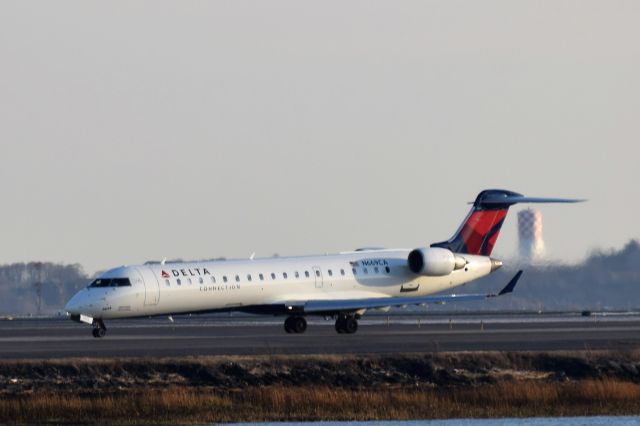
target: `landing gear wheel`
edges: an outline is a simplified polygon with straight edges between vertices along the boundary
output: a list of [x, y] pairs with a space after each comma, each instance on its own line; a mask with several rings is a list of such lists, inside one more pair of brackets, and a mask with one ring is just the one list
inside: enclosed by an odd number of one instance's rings
[[284, 328], [286, 332], [290, 334], [293, 333], [291, 322], [292, 317], [290, 317], [286, 319], [284, 323]]
[[284, 327], [286, 332], [291, 333], [300, 334], [305, 332], [307, 327], [307, 323], [304, 317], [289, 317], [285, 320]]
[[292, 321], [292, 328], [295, 333], [300, 334], [305, 332], [307, 327], [307, 323], [304, 317], [295, 317]]
[[356, 332], [358, 328], [358, 323], [356, 318], [352, 316], [346, 316], [340, 315], [337, 319], [335, 325], [335, 330], [340, 334], [352, 334]]
[[101, 338], [105, 336], [107, 331], [103, 321], [102, 320], [98, 320], [94, 322], [92, 333], [93, 337], [97, 338]]
[[344, 324], [344, 329], [345, 333], [349, 334], [353, 334], [357, 331], [358, 327], [358, 323], [356, 319], [353, 317], [347, 317]]

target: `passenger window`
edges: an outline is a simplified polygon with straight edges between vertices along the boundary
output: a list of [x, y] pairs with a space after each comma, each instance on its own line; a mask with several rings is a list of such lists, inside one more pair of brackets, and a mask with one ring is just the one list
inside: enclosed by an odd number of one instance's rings
[[216, 280], [214, 276], [211, 276], [211, 280], [213, 284], [214, 283], [215, 285], [216, 281]]
[[340, 272], [343, 277], [345, 274], [345, 270], [343, 269], [341, 269]]
[[261, 272], [259, 275], [259, 278], [261, 281], [264, 280], [264, 276]]
[[276, 278], [276, 274], [275, 273], [271, 273], [271, 277], [274, 281]]
[[188, 284], [192, 284], [192, 279], [190, 278], [188, 278]]
[[226, 283], [227, 283], [228, 279], [227, 280], [227, 276], [223, 276], [223, 282]]
[[299, 278], [299, 273], [300, 272], [296, 271], [294, 273], [295, 278]]
[[358, 274], [357, 273], [356, 268], [352, 268], [352, 272], [354, 276]]
[[285, 271], [283, 274], [283, 278], [286, 279], [288, 278], [288, 275]]
[[170, 285], [170, 281], [171, 280], [167, 279], [165, 281], [166, 286], [169, 287]]
[[387, 266], [385, 268], [386, 273], [389, 274], [390, 272], [390, 268], [391, 267]]
[[240, 278], [239, 275], [236, 275], [235, 277], [235, 281], [238, 282], [240, 282]]
[[305, 271], [305, 277], [307, 278], [311, 277], [310, 276], [308, 271]]
[[379, 268], [377, 267], [375, 267], [374, 270], [375, 273], [379, 273]]
[[178, 278], [177, 281], [177, 285], [181, 286], [179, 285], [183, 284], [181, 283], [181, 279]]
[[368, 274], [368, 269], [367, 268], [363, 268], [363, 270], [364, 274]]
[[328, 271], [328, 275], [330, 276], [334, 275], [332, 273], [332, 271], [330, 268]]
[[251, 274], [249, 274], [247, 275], [247, 279], [250, 283], [252, 281], [252, 277]]
[[202, 284], [204, 283], [204, 281], [202, 277], [199, 278], [199, 283]]
[[315, 270], [315, 273], [316, 277], [320, 277], [320, 272], [319, 270]]

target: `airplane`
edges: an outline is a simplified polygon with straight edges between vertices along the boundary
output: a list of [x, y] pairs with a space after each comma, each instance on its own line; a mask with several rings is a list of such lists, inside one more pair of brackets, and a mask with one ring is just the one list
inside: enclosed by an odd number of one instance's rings
[[510, 206], [520, 203], [571, 203], [585, 201], [577, 199], [528, 197], [508, 190], [490, 189], [478, 193], [470, 211], [454, 235], [449, 240], [413, 249], [385, 249], [371, 248], [318, 256], [283, 257], [216, 261], [169, 263], [163, 262], [115, 268], [102, 274], [70, 299], [65, 308], [72, 320], [92, 325], [94, 338], [103, 338], [107, 332], [104, 320], [126, 318], [201, 313], [238, 311], [249, 313], [285, 316], [284, 328], [287, 333], [304, 333], [307, 328], [306, 316], [315, 315], [334, 319], [337, 334], [354, 334], [358, 328], [358, 320], [369, 310], [387, 310], [391, 307], [478, 300], [502, 296], [512, 292], [522, 274], [521, 269], [499, 293], [432, 295], [464, 284], [490, 274], [502, 266], [502, 262], [490, 256]]

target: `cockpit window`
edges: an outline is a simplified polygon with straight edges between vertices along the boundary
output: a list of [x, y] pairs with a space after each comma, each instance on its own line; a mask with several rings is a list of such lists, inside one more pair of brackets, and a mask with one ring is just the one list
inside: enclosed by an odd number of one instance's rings
[[131, 286], [131, 283], [129, 279], [127, 278], [115, 278], [117, 279], [112, 279], [112, 281], [111, 286], [122, 287]]
[[127, 278], [100, 278], [93, 281], [88, 287], [94, 288], [105, 287], [122, 287], [131, 286], [131, 281]]
[[92, 283], [88, 286], [92, 288], [101, 287], [109, 287], [111, 283], [111, 279], [96, 279], [96, 280], [92, 282]]

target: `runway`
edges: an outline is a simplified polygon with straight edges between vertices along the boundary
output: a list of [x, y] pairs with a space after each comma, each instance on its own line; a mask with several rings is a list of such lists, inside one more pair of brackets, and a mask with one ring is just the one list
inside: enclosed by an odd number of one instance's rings
[[221, 355], [332, 354], [472, 351], [548, 351], [571, 350], [631, 350], [640, 348], [640, 315], [622, 315], [583, 317], [577, 314], [558, 315], [488, 315], [466, 316], [429, 315], [373, 316], [363, 318], [355, 335], [340, 335], [335, 332], [333, 322], [317, 318], [310, 319], [307, 333], [300, 335], [285, 334], [281, 318], [245, 316], [232, 317], [220, 316], [177, 317], [173, 323], [164, 318], [111, 321], [107, 323], [108, 331], [106, 338], [96, 339], [91, 336], [91, 328], [87, 325], [75, 323], [67, 319], [26, 319], [0, 320], [0, 359], [43, 359], [77, 357], [165, 357]]

